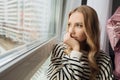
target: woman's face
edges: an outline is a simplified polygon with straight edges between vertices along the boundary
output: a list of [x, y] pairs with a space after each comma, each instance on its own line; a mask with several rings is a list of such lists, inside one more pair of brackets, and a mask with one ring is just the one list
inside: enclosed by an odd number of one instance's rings
[[68, 32], [70, 33], [71, 37], [75, 39], [80, 42], [84, 42], [82, 41], [86, 40], [86, 36], [84, 30], [85, 25], [84, 24], [84, 18], [82, 13], [75, 11], [77, 12], [72, 13], [70, 17], [69, 16], [68, 25]]

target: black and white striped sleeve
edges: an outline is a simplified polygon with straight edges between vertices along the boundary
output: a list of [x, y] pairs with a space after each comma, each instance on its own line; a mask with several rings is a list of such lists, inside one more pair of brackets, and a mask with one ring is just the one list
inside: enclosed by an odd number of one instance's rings
[[100, 68], [102, 68], [101, 70], [102, 74], [101, 72], [102, 78], [104, 80], [114, 80], [114, 78], [113, 71], [111, 66], [111, 62], [109, 62], [105, 67], [103, 63], [103, 66]]
[[49, 68], [48, 73], [49, 80], [81, 80], [83, 70], [82, 63], [81, 64], [80, 59], [82, 55], [82, 53], [74, 51], [71, 51], [70, 55], [69, 56], [64, 54], [64, 48], [60, 45], [56, 45], [52, 52], [51, 63]]
[[107, 56], [102, 56], [103, 58], [99, 61], [100, 67], [99, 79], [104, 80], [114, 80], [114, 77], [112, 68], [111, 63], [112, 65], [110, 58]]

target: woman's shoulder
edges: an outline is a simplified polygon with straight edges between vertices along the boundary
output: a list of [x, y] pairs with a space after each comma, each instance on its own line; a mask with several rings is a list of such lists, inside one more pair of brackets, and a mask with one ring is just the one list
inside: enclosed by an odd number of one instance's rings
[[110, 56], [108, 56], [110, 55], [104, 52], [105, 51], [100, 50], [98, 53], [97, 57], [96, 58], [96, 59], [98, 63], [103, 63], [108, 64], [111, 60]]
[[52, 48], [57, 49], [62, 49], [66, 48], [66, 45], [62, 42], [61, 42], [54, 44], [54, 47]]
[[58, 42], [60, 43], [56, 43], [53, 48], [52, 53], [52, 58], [62, 58], [64, 56], [65, 44], [62, 42]]

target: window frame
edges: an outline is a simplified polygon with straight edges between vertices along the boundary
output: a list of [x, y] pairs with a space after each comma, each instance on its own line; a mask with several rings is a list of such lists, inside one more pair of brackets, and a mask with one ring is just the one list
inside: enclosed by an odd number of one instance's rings
[[[35, 73], [36, 70], [42, 65], [46, 58], [50, 55], [51, 48], [52, 49], [53, 45], [57, 42], [57, 39], [60, 32], [58, 30], [60, 30], [61, 26], [60, 26], [60, 21], [61, 21], [61, 14], [62, 14], [62, 4], [63, 4], [63, 0], [53, 0], [54, 3], [56, 3], [56, 5], [57, 7], [55, 8], [56, 13], [53, 16], [56, 16], [54, 17], [54, 22], [52, 22], [52, 24], [50, 26], [56, 26], [56, 35], [53, 36], [54, 36], [48, 39], [45, 39], [45, 41], [43, 42], [42, 43], [39, 41], [36, 40], [36, 41], [33, 42], [28, 44], [30, 44], [22, 45], [22, 46], [18, 47], [15, 50], [12, 50], [10, 52], [8, 52], [8, 54], [0, 56], [0, 77], [1, 79], [6, 79], [7, 80], [8, 78], [11, 77], [11, 80], [16, 78], [15, 77], [17, 78], [17, 80], [23, 80], [23, 79], [30, 78], [33, 75], [33, 73]], [[29, 59], [28, 58], [30, 58], [30, 55], [34, 55], [38, 53], [41, 53], [39, 55], [41, 55], [43, 52], [45, 55], [44, 56], [45, 56], [45, 59], [43, 59], [41, 61], [37, 63], [37, 69], [36, 69], [36, 67], [35, 68], [36, 70], [35, 71], [33, 70], [33, 71], [31, 70], [33, 73], [31, 73], [29, 74], [27, 73], [27, 74], [24, 74], [24, 76], [22, 76], [23, 73], [20, 73], [18, 72], [17, 74], [19, 75], [16, 75], [16, 73], [15, 73], [16, 71], [24, 71], [26, 68], [20, 68], [21, 66], [24, 66], [24, 65], [22, 65], [22, 63], [28, 63], [29, 62]], [[40, 52], [37, 52], [37, 51], [40, 51]], [[11, 74], [8, 74], [8, 72]], [[30, 76], [30, 74], [32, 74], [32, 75]], [[6, 77], [3, 77], [3, 76], [6, 76]], [[18, 77], [21, 77], [18, 79]], [[28, 59], [27, 61], [26, 59]], [[38, 67], [38, 65], [40, 66]], [[17, 68], [19, 68], [18, 70]], [[14, 76], [15, 74], [16, 76]], [[55, 24], [54, 24], [55, 21]], [[47, 50], [46, 50], [47, 47]], [[35, 44], [33, 45], [33, 44]], [[28, 65], [28, 66], [30, 66]], [[28, 72], [30, 71], [30, 70]], [[25, 76], [25, 75], [27, 75]], [[41, 40], [42, 41], [42, 40]], [[27, 50], [26, 50], [27, 49]], [[45, 52], [45, 53], [44, 52]], [[22, 78], [22, 79], [21, 79]]]

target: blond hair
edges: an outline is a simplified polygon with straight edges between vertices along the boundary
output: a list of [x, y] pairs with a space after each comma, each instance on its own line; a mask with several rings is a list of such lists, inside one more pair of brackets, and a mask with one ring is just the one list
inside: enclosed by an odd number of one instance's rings
[[[84, 26], [86, 36], [87, 36], [86, 42], [87, 46], [86, 46], [88, 49], [88, 58], [90, 69], [91, 69], [90, 80], [95, 80], [97, 74], [99, 70], [96, 60], [97, 51], [98, 53], [100, 49], [100, 37], [99, 22], [98, 17], [96, 11], [92, 8], [88, 6], [84, 5], [81, 6], [74, 9], [74, 10], [69, 13], [69, 17], [70, 19], [71, 14], [77, 11], [78, 12], [82, 13], [84, 17], [84, 21], [85, 27]], [[71, 50], [72, 49], [68, 49], [68, 50], [68, 52], [70, 52], [69, 50]]]

